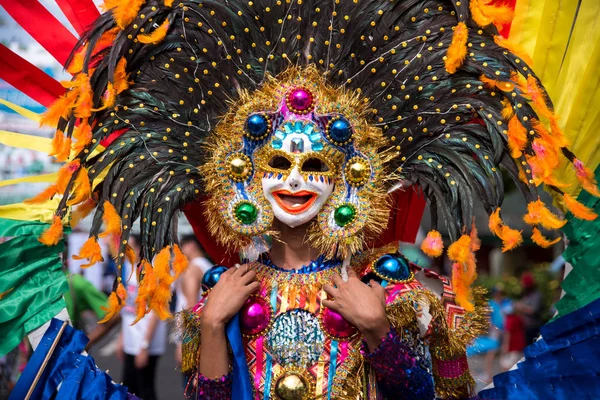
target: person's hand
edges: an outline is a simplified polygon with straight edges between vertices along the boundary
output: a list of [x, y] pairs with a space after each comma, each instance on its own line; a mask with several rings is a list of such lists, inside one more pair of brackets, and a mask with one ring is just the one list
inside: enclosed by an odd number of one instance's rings
[[353, 270], [348, 270], [348, 281], [345, 283], [339, 274], [333, 275], [333, 281], [335, 287], [327, 284], [323, 286], [323, 290], [327, 293], [329, 298], [322, 301], [322, 305], [340, 314], [349, 322], [357, 327], [362, 334], [371, 351], [377, 347], [390, 328], [389, 322], [385, 313], [386, 294], [385, 289], [374, 280], [370, 280], [370, 286], [361, 281]]
[[241, 308], [250, 295], [258, 290], [260, 285], [256, 280], [256, 274], [245, 265], [235, 268], [231, 268], [222, 274], [217, 283], [212, 289], [207, 297], [206, 303], [201, 313], [201, 324], [213, 327], [223, 327]]
[[148, 349], [141, 349], [138, 355], [136, 355], [134, 360], [134, 364], [137, 369], [141, 369], [147, 366], [148, 364], [149, 358]]

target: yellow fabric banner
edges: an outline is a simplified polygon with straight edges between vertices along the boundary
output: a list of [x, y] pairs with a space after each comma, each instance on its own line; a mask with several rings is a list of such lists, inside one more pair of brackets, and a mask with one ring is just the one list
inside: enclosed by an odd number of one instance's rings
[[0, 130], [0, 143], [7, 146], [32, 150], [46, 153], [47, 154], [51, 152], [52, 146], [52, 140], [48, 138], [24, 134], [2, 130]]
[[31, 120], [38, 122], [40, 121], [41, 117], [40, 115], [27, 109], [10, 102], [0, 98], [0, 104], [4, 105], [9, 108], [23, 116]]
[[[593, 171], [600, 163], [600, 75], [600, 1], [596, 0], [567, 1], [561, 0], [518, 0], [509, 38], [524, 49], [533, 59], [533, 69], [543, 82], [555, 105], [555, 112], [560, 118], [560, 124], [570, 142], [569, 149]], [[579, 193], [580, 188], [572, 166], [564, 159], [556, 176], [561, 181], [572, 185], [564, 189], [570, 194], [575, 196]]]

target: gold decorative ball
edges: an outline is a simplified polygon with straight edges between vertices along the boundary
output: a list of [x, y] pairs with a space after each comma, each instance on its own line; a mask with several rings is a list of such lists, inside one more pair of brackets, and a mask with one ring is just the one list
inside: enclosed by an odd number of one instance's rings
[[358, 158], [351, 159], [347, 165], [346, 170], [346, 177], [347, 181], [351, 184], [358, 185], [365, 183], [368, 179], [370, 172], [370, 168], [368, 164], [363, 159], [356, 157]]
[[279, 379], [276, 383], [275, 392], [279, 399], [286, 400], [302, 400], [307, 398], [308, 392], [308, 385], [302, 376], [295, 374], [286, 374]]
[[245, 159], [239, 158], [235, 158], [230, 161], [231, 169], [232, 173], [236, 175], [241, 176], [245, 174], [247, 164]]
[[227, 160], [227, 165], [229, 177], [235, 181], [241, 182], [247, 178], [251, 173], [252, 164], [250, 158], [244, 154], [240, 153], [236, 153], [229, 156]]

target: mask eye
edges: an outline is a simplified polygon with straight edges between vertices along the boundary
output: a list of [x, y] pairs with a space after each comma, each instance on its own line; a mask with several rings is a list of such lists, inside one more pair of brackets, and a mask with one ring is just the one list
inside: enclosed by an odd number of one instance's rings
[[318, 158], [314, 157], [310, 157], [305, 160], [302, 165], [301, 170], [304, 172], [328, 172], [329, 168], [327, 164], [322, 160]]
[[268, 165], [272, 168], [280, 170], [286, 171], [290, 169], [292, 165], [291, 161], [285, 157], [281, 155], [274, 155], [269, 161]]

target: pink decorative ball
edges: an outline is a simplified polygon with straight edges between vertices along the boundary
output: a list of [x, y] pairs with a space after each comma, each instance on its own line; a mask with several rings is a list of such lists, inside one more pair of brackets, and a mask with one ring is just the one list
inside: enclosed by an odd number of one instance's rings
[[310, 91], [304, 88], [293, 88], [288, 94], [287, 99], [288, 107], [294, 112], [306, 113], [312, 109], [314, 97]]
[[247, 335], [257, 335], [266, 329], [269, 325], [271, 317], [271, 307], [265, 299], [255, 296], [251, 296], [242, 307], [240, 311], [240, 325], [243, 333]]
[[340, 339], [344, 339], [349, 338], [356, 334], [358, 331], [356, 327], [350, 323], [343, 317], [338, 313], [334, 311], [324, 307], [322, 314], [322, 322], [323, 328], [329, 335]]

